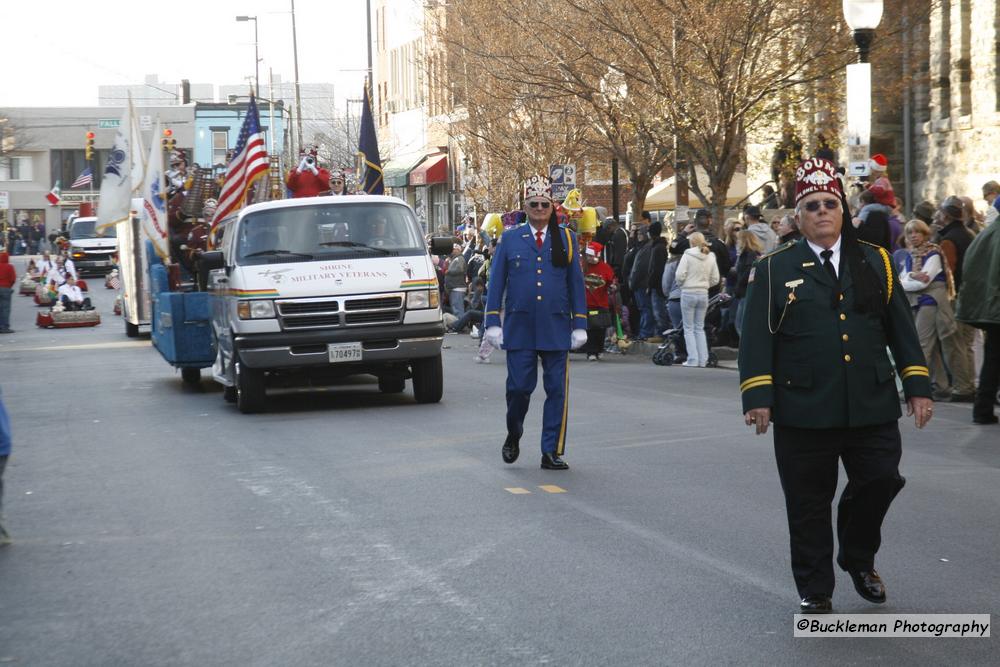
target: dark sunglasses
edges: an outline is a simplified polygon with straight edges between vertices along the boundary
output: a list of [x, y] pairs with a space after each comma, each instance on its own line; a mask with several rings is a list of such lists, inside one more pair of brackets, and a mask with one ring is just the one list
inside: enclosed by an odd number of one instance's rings
[[532, 201], [527, 203], [530, 208], [535, 208], [548, 209], [552, 203], [546, 201]]
[[825, 207], [828, 210], [834, 210], [838, 208], [841, 203], [835, 199], [826, 199], [821, 201], [817, 200], [810, 201], [804, 205], [805, 210], [811, 212], [815, 212], [819, 211], [821, 206]]

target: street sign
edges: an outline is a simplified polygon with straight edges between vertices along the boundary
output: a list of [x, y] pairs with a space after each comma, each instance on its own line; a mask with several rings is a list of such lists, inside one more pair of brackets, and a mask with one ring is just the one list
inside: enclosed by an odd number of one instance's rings
[[9, 191], [0, 191], [0, 210], [4, 210], [9, 209]]
[[148, 130], [152, 129], [152, 117], [149, 115], [141, 115], [139, 119], [140, 121], [140, 130]]
[[564, 200], [568, 192], [576, 187], [576, 169], [574, 164], [554, 164], [550, 166], [550, 172], [549, 176], [552, 188], [552, 196], [554, 200]]
[[118, 128], [120, 125], [120, 119], [98, 119], [98, 129], [109, 129]]
[[869, 145], [859, 145], [855, 144], [847, 146], [848, 158], [849, 163], [847, 173], [848, 176], [858, 178], [869, 175], [869, 167], [868, 163]]

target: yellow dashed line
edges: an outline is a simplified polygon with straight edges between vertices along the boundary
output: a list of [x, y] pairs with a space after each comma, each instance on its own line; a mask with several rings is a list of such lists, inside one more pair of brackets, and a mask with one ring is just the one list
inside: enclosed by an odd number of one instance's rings
[[147, 340], [145, 341], [128, 341], [97, 343], [50, 346], [22, 347], [16, 347], [6, 348], [0, 344], [0, 353], [5, 352], [59, 351], [82, 350], [117, 349], [123, 348], [150, 347], [152, 343]]
[[530, 494], [531, 492], [527, 489], [520, 487], [509, 487], [504, 489], [512, 494], [518, 495], [521, 494]]
[[567, 491], [559, 486], [553, 485], [540, 485], [539, 488], [549, 493], [566, 493]]

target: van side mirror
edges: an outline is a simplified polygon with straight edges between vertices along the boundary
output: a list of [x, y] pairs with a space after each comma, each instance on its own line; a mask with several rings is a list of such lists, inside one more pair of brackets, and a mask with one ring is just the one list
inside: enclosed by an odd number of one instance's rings
[[217, 269], [223, 268], [225, 264], [224, 256], [222, 251], [208, 251], [201, 254], [199, 260], [201, 266], [206, 272]]
[[455, 241], [453, 237], [432, 237], [430, 244], [430, 252], [434, 255], [450, 255], [452, 251]]

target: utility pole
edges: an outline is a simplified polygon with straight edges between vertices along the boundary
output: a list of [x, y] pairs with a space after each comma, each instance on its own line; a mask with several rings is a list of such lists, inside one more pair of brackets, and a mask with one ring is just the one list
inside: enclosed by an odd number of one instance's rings
[[297, 133], [297, 144], [300, 151], [303, 147], [302, 128], [302, 121], [301, 100], [298, 61], [297, 42], [295, 15], [295, 7], [294, 0], [290, 0], [291, 6], [292, 27], [293, 37], [294, 71], [295, 81], [294, 80], [295, 94]]
[[373, 66], [372, 43], [371, 3], [371, 0], [366, 0], [366, 12], [367, 34], [367, 68], [368, 72], [367, 77], [367, 84], [370, 89], [373, 82]]

